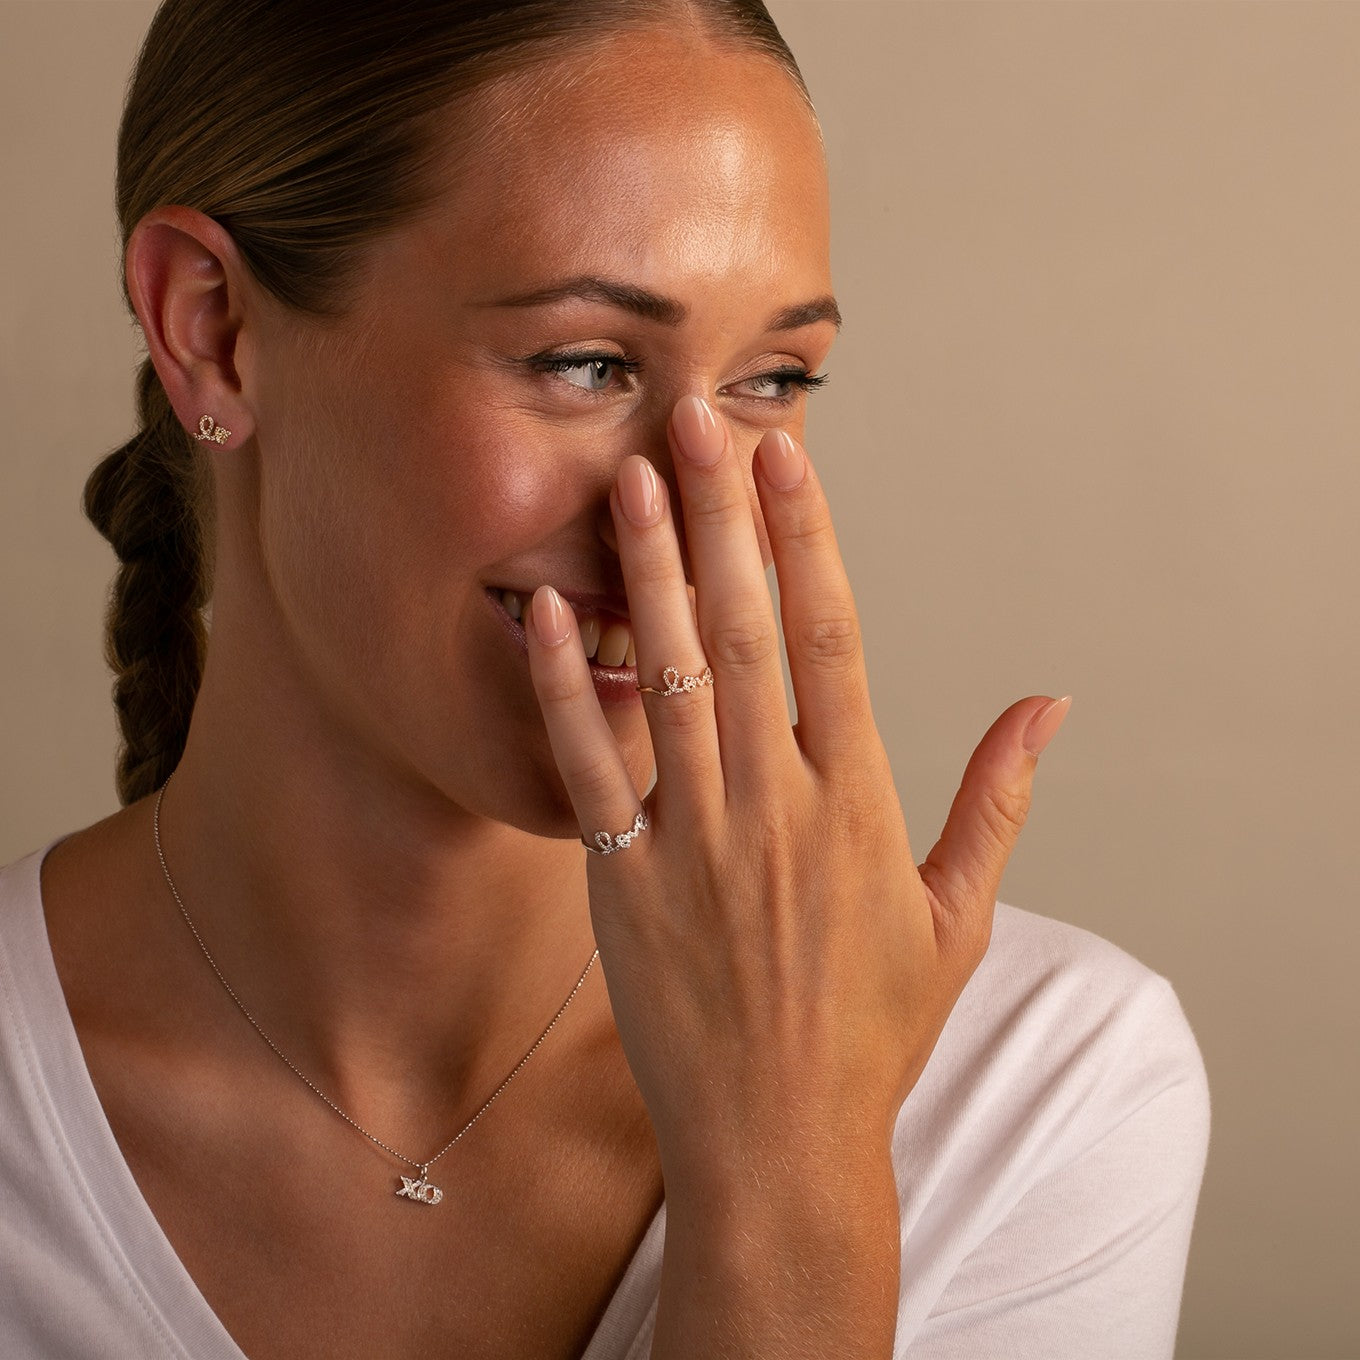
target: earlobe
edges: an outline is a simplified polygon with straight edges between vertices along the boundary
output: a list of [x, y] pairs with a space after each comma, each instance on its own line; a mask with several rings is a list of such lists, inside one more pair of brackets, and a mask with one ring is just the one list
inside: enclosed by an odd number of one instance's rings
[[224, 444], [233, 431], [248, 438], [253, 423], [237, 371], [236, 350], [243, 317], [242, 266], [231, 236], [214, 220], [193, 209], [170, 205], [145, 215], [129, 237], [125, 258], [128, 293], [144, 334], [151, 360], [181, 424], [194, 438]]

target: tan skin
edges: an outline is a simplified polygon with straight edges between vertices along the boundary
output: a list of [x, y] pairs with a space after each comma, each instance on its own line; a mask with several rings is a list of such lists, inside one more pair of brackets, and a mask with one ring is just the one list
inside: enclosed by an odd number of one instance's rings
[[[467, 1121], [545, 1027], [599, 942], [601, 958], [552, 1035], [437, 1170], [447, 1200], [431, 1211], [394, 1197], [399, 1166], [334, 1116], [261, 1044], [210, 972], [172, 902], [153, 853], [150, 798], [61, 843], [44, 863], [43, 895], [58, 968], [101, 1102], [149, 1205], [211, 1305], [248, 1356], [579, 1356], [665, 1190], [671, 1217], [657, 1355], [711, 1342], [688, 1314], [730, 1313], [732, 1354], [791, 1310], [767, 1281], [686, 1301], [702, 1203], [781, 1204], [776, 1164], [843, 1189], [861, 1175], [874, 1260], [857, 1272], [877, 1302], [858, 1355], [891, 1349], [896, 1253], [887, 1134], [987, 938], [993, 892], [1027, 807], [1035, 746], [1057, 726], [1045, 700], [1021, 700], [983, 738], [942, 841], [917, 871], [870, 713], [853, 607], [814, 472], [783, 492], [766, 475], [803, 459], [765, 431], [803, 435], [804, 398], [772, 372], [820, 369], [836, 332], [827, 312], [772, 330], [777, 312], [830, 299], [826, 184], [818, 131], [797, 89], [770, 60], [690, 34], [644, 32], [557, 63], [546, 95], [518, 117], [513, 81], [485, 92], [482, 116], [498, 118], [494, 156], [461, 157], [451, 136], [448, 184], [431, 210], [375, 245], [351, 313], [325, 324], [287, 312], [256, 286], [227, 235], [201, 213], [170, 206], [144, 218], [127, 247], [129, 284], [157, 368], [186, 429], [210, 411], [233, 435], [204, 449], [217, 477], [218, 555], [211, 650], [186, 750], [161, 813], [165, 851], [180, 891], [223, 969], [275, 1042], [352, 1116], [402, 1151], [428, 1157]], [[599, 706], [568, 616], [558, 646], [547, 592], [536, 597], [527, 659], [487, 609], [486, 588], [543, 586], [628, 598], [644, 684], [666, 664], [713, 663], [714, 688]], [[616, 280], [682, 304], [683, 320], [580, 296], [533, 307], [489, 305], [582, 274]], [[772, 556], [779, 571], [801, 724], [790, 730], [761, 571]], [[656, 760], [652, 827], [622, 856], [586, 857], [579, 834], [628, 826]], [[704, 397], [718, 417], [714, 466], [686, 460], [686, 396]], [[526, 360], [543, 353], [626, 355], [641, 366], [547, 370]], [[652, 523], [629, 517], [655, 488]]]

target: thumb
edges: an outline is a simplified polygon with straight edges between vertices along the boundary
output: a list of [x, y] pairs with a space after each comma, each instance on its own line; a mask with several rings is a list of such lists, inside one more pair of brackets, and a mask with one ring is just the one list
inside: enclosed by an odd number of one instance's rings
[[939, 922], [940, 926], [964, 924], [974, 913], [990, 915], [1005, 867], [1027, 818], [1038, 757], [1061, 726], [1071, 704], [1071, 695], [1057, 700], [1037, 695], [1014, 703], [993, 723], [971, 756], [939, 839], [920, 868], [921, 877], [934, 899], [937, 911], [951, 919]]

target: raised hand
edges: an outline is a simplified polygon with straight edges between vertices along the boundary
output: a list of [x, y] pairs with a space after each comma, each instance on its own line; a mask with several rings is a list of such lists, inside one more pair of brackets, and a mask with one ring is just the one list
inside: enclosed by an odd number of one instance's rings
[[621, 1043], [653, 1123], [666, 1174], [714, 1176], [765, 1149], [777, 1160], [793, 1147], [887, 1156], [893, 1126], [963, 986], [987, 948], [996, 889], [1026, 815], [1037, 754], [1057, 730], [1070, 701], [1031, 697], [1012, 705], [991, 727], [972, 756], [940, 840], [918, 868], [871, 709], [856, 611], [821, 487], [801, 447], [783, 431], [768, 431], [756, 448], [755, 481], [779, 580], [782, 622], [800, 722], [793, 727], [785, 701], [776, 624], [743, 473], [724, 422], [698, 398], [684, 398], [672, 414], [670, 436], [696, 596], [692, 611], [665, 483], [643, 457], [623, 462], [611, 499], [642, 685], [665, 690], [664, 669], [678, 671], [677, 693], [643, 693], [658, 777], [639, 832], [639, 798], [596, 696], [570, 607], [547, 585], [533, 597], [528, 657], [552, 748], [586, 841], [624, 836], [624, 848], [588, 859], [591, 914]]

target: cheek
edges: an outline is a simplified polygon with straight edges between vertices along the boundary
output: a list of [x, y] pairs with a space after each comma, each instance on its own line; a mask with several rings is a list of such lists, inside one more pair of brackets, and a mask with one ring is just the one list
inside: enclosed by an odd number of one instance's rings
[[474, 514], [486, 538], [486, 561], [496, 560], [549, 532], [565, 506], [563, 472], [571, 461], [536, 431], [517, 429], [513, 426], [485, 431], [479, 445], [459, 449], [467, 500], [465, 508]]
[[592, 519], [597, 502], [603, 503], [627, 440], [601, 440], [599, 433], [482, 403], [471, 409], [435, 402], [426, 418], [406, 423], [338, 411], [335, 420], [288, 432], [288, 458], [270, 469], [262, 490], [262, 543], [274, 587], [296, 623], [316, 622], [356, 659], [368, 662], [410, 650], [412, 635], [428, 627], [431, 612], [450, 619], [465, 610], [482, 611], [482, 588], [499, 580], [530, 586], [533, 571], [550, 568], [569, 551], [572, 567], [588, 551], [572, 528]]
[[295, 643], [317, 675], [379, 676], [409, 649], [415, 614], [428, 593], [431, 562], [440, 554], [446, 489], [421, 484], [430, 477], [431, 440], [403, 388], [323, 344], [314, 355], [279, 377], [285, 389], [270, 409], [274, 418], [261, 440], [260, 547], [269, 584]]
[[571, 566], [584, 567], [583, 555], [604, 551], [600, 541], [587, 542], [582, 527], [593, 525], [602, 507], [607, 520], [609, 490], [620, 461], [638, 446], [634, 431], [580, 414], [558, 419], [508, 403], [497, 405], [487, 402], [474, 414], [457, 419], [458, 440], [445, 456], [455, 464], [456, 490], [450, 492], [450, 511], [477, 548], [475, 555], [483, 567], [520, 560], [512, 570], [521, 584], [525, 566], [547, 567], [569, 550]]
[[261, 486], [261, 550], [270, 587], [297, 643], [318, 670], [361, 674], [379, 666], [401, 632], [400, 612], [408, 594], [394, 587], [410, 569], [411, 536], [392, 516], [379, 486], [366, 482], [350, 447], [338, 443], [338, 433], [316, 427], [294, 432], [286, 453], [268, 459]]

